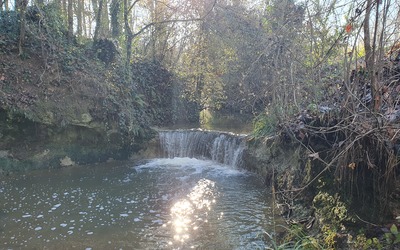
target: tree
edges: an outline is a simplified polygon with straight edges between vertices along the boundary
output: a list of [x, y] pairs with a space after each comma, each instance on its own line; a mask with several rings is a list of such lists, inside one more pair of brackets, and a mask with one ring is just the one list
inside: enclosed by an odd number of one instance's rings
[[131, 11], [140, 0], [136, 0], [130, 5], [128, 4], [128, 0], [124, 0], [124, 21], [125, 37], [126, 57], [127, 67], [129, 64], [132, 53], [132, 42], [134, 38], [134, 37], [130, 24], [129, 19], [130, 15], [129, 14]]
[[19, 54], [20, 56], [23, 55], [25, 42], [26, 24], [26, 11], [28, 3], [28, 0], [17, 0], [16, 3], [16, 7], [19, 12], [20, 16], [20, 20], [19, 41], [18, 47], [19, 49]]
[[73, 32], [73, 0], [68, 0], [67, 5], [68, 3], [68, 11], [67, 15], [68, 25], [68, 40], [71, 44], [74, 35]]
[[105, 0], [99, 0], [99, 3], [96, 14], [96, 23], [93, 40], [96, 41], [98, 40], [102, 29], [103, 23], [102, 21], [103, 17], [102, 18], [103, 12], [103, 4]]
[[83, 32], [84, 14], [84, 0], [77, 0], [76, 9], [77, 23], [77, 34], [78, 36], [82, 36], [83, 34], [82, 30]]
[[111, 35], [113, 38], [117, 38], [120, 36], [121, 32], [120, 19], [121, 5], [121, 1], [119, 0], [112, 0], [111, 3], [110, 7], [111, 25]]
[[[372, 108], [375, 112], [379, 111], [380, 105], [380, 98], [378, 94], [378, 89], [376, 76], [375, 61], [375, 45], [373, 49], [371, 46], [370, 22], [371, 11], [373, 6], [373, 0], [367, 0], [367, 5], [365, 15], [363, 29], [364, 27], [364, 39], [365, 57], [367, 72], [369, 72], [371, 82], [372, 100], [373, 100], [372, 104]], [[377, 1], [377, 5], [376, 7], [378, 11], [379, 5], [379, 1]], [[374, 46], [376, 37], [374, 35]]]

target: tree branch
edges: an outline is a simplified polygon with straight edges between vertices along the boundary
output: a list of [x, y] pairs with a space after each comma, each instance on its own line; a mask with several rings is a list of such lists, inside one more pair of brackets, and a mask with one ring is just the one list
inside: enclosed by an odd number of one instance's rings
[[132, 4], [127, 11], [128, 14], [132, 9], [140, 0], [135, 0]]
[[[137, 32], [133, 34], [133, 38], [137, 37], [138, 36], [149, 28], [153, 26], [153, 25], [169, 23], [183, 22], [195, 22], [204, 20], [211, 12], [214, 8], [216, 4], [217, 0], [214, 0], [214, 2], [211, 8], [210, 9], [203, 17], [190, 19], [179, 19], [167, 20], [156, 22], [152, 22], [147, 24], [143, 27]], [[134, 3], [134, 4], [139, 1], [141, 0], [136, 0]]]

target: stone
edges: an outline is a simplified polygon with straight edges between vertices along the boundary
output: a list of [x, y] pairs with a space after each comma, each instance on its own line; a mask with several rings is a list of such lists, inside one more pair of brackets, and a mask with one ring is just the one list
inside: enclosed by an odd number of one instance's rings
[[75, 165], [75, 162], [71, 160], [71, 158], [67, 156], [63, 157], [65, 158], [60, 159], [60, 165], [64, 167], [68, 166], [72, 166]]

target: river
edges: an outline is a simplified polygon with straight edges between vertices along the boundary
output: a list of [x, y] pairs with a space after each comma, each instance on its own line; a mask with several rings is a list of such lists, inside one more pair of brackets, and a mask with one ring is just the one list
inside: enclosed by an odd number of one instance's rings
[[154, 159], [140, 165], [132, 163], [104, 164], [97, 166], [73, 167], [60, 170], [36, 171], [20, 176], [12, 176], [2, 180], [0, 192], [1, 216], [0, 248], [13, 249], [25, 248], [32, 249], [187, 249], [254, 249], [263, 248], [264, 243], [262, 239], [263, 231], [272, 227], [268, 194], [261, 180], [251, 173], [234, 169], [208, 161], [185, 158]]
[[[262, 180], [254, 174], [233, 166], [209, 160], [174, 156], [175, 157], [150, 159], [139, 162], [117, 162], [88, 166], [80, 166], [51, 170], [40, 170], [3, 177], [0, 186], [0, 248], [5, 249], [197, 249], [265, 249], [264, 232], [273, 232], [273, 222], [270, 195]], [[221, 138], [217, 138], [218, 146], [226, 151], [228, 147], [221, 147]]]

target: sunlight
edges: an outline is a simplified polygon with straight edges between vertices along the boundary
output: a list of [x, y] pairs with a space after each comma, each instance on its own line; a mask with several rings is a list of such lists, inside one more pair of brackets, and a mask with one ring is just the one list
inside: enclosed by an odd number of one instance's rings
[[197, 183], [193, 188], [189, 194], [187, 195], [187, 199], [182, 199], [175, 202], [171, 208], [171, 223], [174, 231], [174, 235], [173, 237], [176, 242], [184, 242], [191, 238], [191, 230], [195, 231], [200, 227], [196, 224], [200, 221], [204, 223], [208, 222], [207, 218], [208, 214], [207, 212], [211, 210], [211, 205], [216, 202], [215, 195], [215, 182], [207, 179], [200, 179]]

